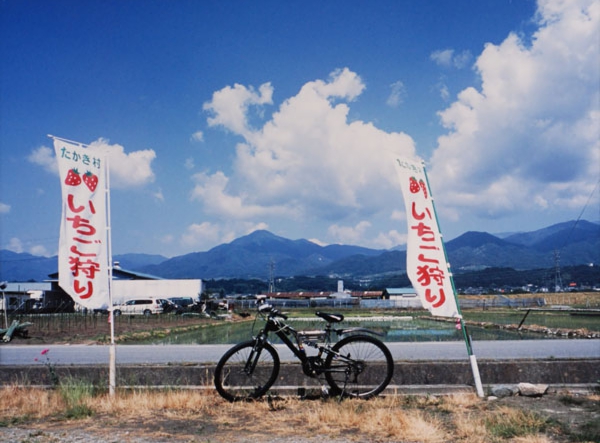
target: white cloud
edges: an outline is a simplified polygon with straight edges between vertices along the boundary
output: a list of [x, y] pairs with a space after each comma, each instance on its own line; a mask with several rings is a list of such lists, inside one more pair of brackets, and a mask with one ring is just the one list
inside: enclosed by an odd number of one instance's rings
[[109, 141], [102, 138], [88, 145], [92, 149], [103, 149], [108, 151], [110, 166], [110, 171], [111, 187], [122, 188], [138, 187], [143, 186], [154, 181], [155, 176], [151, 166], [152, 161], [156, 158], [156, 154], [154, 150], [149, 149], [130, 152], [126, 153], [124, 147], [118, 144], [110, 145]]
[[390, 85], [391, 91], [390, 95], [387, 100], [386, 104], [391, 107], [396, 107], [403, 103], [405, 92], [406, 94], [405, 87], [402, 81], [398, 81]]
[[243, 193], [240, 195], [231, 195], [227, 190], [229, 179], [224, 173], [220, 171], [210, 176], [205, 173], [194, 174], [193, 179], [196, 184], [191, 194], [191, 199], [201, 201], [207, 213], [231, 219], [248, 219], [273, 215], [286, 215], [288, 210], [284, 205], [277, 205], [263, 206], [251, 203], [253, 199], [250, 195]]
[[58, 175], [58, 165], [54, 154], [54, 150], [48, 147], [44, 146], [40, 146], [32, 151], [30, 155], [27, 158], [27, 160], [42, 167], [47, 171], [54, 174]]
[[152, 194], [153, 196], [157, 201], [164, 202], [164, 195], [161, 188], [160, 190], [160, 188]]
[[169, 245], [173, 243], [175, 239], [175, 237], [171, 234], [166, 234], [168, 235], [164, 235], [160, 240], [162, 244]]
[[237, 145], [233, 173], [228, 176], [222, 171], [211, 173], [206, 172], [193, 176], [196, 183], [191, 199], [200, 201], [208, 212], [226, 218], [252, 220], [274, 216], [294, 219], [318, 218], [336, 220], [352, 215], [359, 219], [366, 217], [388, 204], [390, 192], [397, 193], [398, 185], [389, 152], [411, 158], [415, 156], [414, 141], [404, 133], [387, 133], [366, 122], [348, 120], [349, 103], [357, 98], [365, 87], [360, 77], [349, 69], [335, 70], [327, 81], [317, 80], [305, 84], [295, 96], [288, 98], [262, 127], [251, 130], [247, 122], [248, 105], [270, 103], [272, 89], [269, 83], [262, 86], [260, 95], [243, 86], [227, 87], [213, 95], [213, 101], [203, 106], [215, 115], [209, 119], [209, 124], [222, 126], [245, 138]]
[[397, 246], [401, 245], [405, 245], [407, 241], [407, 232], [401, 233], [396, 230], [391, 230], [386, 233], [382, 232], [372, 241], [373, 247], [384, 249], [390, 249]]
[[[111, 188], [126, 188], [143, 186], [154, 181], [154, 173], [152, 170], [151, 163], [156, 157], [154, 150], [148, 149], [126, 153], [124, 147], [118, 144], [110, 145], [108, 141], [101, 138], [90, 144], [88, 149], [97, 149], [107, 151], [109, 155], [110, 169]], [[58, 167], [53, 149], [45, 146], [42, 146], [30, 152], [32, 153], [27, 157], [28, 161], [41, 166], [49, 172], [58, 175]]]
[[475, 63], [481, 79], [481, 89], [467, 88], [460, 93], [457, 101], [439, 114], [448, 133], [438, 139], [438, 147], [431, 159], [430, 178], [438, 201], [444, 202], [446, 214], [458, 219], [474, 214], [481, 217], [496, 218], [524, 210], [533, 212], [548, 209], [580, 208], [600, 177], [600, 64], [600, 3], [590, 0], [565, 2], [560, 0], [541, 0], [538, 14], [539, 28], [528, 47], [517, 35], [511, 34], [499, 45], [488, 44]]
[[195, 131], [190, 138], [191, 141], [196, 142], [203, 142], [204, 140], [204, 133], [201, 131]]
[[442, 78], [435, 86], [442, 100], [447, 101], [450, 99], [450, 91], [448, 86], [445, 82], [444, 78]]
[[328, 235], [332, 238], [335, 243], [346, 244], [361, 244], [366, 231], [371, 227], [371, 223], [367, 221], [362, 221], [354, 226], [341, 226], [337, 224], [331, 225], [328, 230]]
[[16, 253], [21, 253], [24, 251], [23, 246], [21, 240], [15, 237], [14, 237], [10, 239], [9, 244], [5, 247], [6, 249]]
[[467, 50], [461, 51], [460, 53], [456, 53], [453, 49], [446, 49], [444, 50], [436, 50], [430, 55], [430, 59], [440, 66], [447, 68], [453, 68], [460, 69], [464, 68], [468, 66], [472, 58], [471, 53]]
[[254, 105], [258, 106], [272, 103], [272, 94], [273, 90], [269, 82], [261, 85], [257, 93], [252, 87], [248, 88], [240, 84], [236, 84], [232, 87], [226, 87], [218, 91], [213, 94], [212, 101], [204, 104], [203, 109], [210, 112], [215, 116], [208, 118], [208, 126], [216, 126], [221, 125], [235, 133], [246, 137], [250, 135], [252, 131], [247, 121], [249, 108]]
[[194, 169], [195, 166], [195, 162], [193, 158], [187, 158], [185, 161], [184, 165], [185, 169], [189, 170]]
[[261, 223], [256, 224], [243, 222], [223, 223], [201, 222], [203, 223], [194, 223], [187, 227], [185, 232], [181, 237], [180, 242], [182, 246], [191, 251], [208, 250], [216, 245], [230, 242], [242, 235], [246, 235], [258, 229], [268, 229], [268, 225]]
[[38, 256], [50, 257], [52, 255], [45, 246], [41, 245], [33, 245], [26, 247], [20, 239], [16, 237], [12, 237], [7, 245], [3, 246], [3, 248], [11, 251], [17, 253], [22, 253], [26, 252], [33, 255]]
[[48, 251], [44, 246], [40, 245], [34, 245], [36, 246], [32, 246], [29, 250], [29, 253], [36, 256], [41, 256], [48, 257], [51, 255]]
[[0, 202], [0, 214], [5, 214], [10, 212], [11, 206], [7, 204]]

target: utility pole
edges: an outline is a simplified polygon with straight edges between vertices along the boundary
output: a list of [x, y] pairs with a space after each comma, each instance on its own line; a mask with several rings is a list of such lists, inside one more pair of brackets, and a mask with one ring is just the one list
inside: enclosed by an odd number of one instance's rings
[[555, 275], [555, 292], [561, 292], [563, 288], [563, 287], [560, 268], [560, 253], [558, 250], [554, 250]]
[[274, 292], [275, 289], [274, 284], [274, 271], [275, 265], [273, 260], [271, 257], [269, 265], [269, 279], [268, 292], [270, 293]]

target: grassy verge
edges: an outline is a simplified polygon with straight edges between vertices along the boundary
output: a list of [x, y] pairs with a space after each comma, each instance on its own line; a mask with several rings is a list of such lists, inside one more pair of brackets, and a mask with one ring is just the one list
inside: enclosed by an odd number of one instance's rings
[[[550, 399], [535, 399], [533, 404], [527, 399], [491, 402], [480, 399], [473, 394], [457, 394], [441, 396], [387, 396], [368, 401], [346, 400], [340, 403], [333, 399], [303, 400], [292, 398], [268, 398], [263, 401], [230, 404], [211, 393], [183, 390], [119, 392], [113, 397], [90, 387], [67, 384], [53, 390], [38, 390], [9, 387], [0, 391], [0, 440], [4, 429], [14, 427], [31, 429], [57, 429], [65, 433], [70, 429], [84, 430], [91, 436], [123, 435], [160, 440], [167, 438], [171, 441], [235, 441], [239, 438], [262, 440], [298, 436], [309, 436], [353, 442], [358, 441], [396, 442], [403, 441], [428, 443], [447, 442], [486, 442], [543, 443], [577, 441], [598, 441], [600, 396], [587, 396], [574, 402], [565, 402], [564, 397], [552, 399], [553, 404], [543, 404]], [[548, 414], [549, 410], [557, 410], [555, 415]]]

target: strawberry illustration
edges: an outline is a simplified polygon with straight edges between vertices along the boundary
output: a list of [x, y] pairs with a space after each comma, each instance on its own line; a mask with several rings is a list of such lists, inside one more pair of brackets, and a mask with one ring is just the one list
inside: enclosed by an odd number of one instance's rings
[[65, 184], [71, 186], [77, 186], [81, 184], [82, 180], [76, 168], [69, 170], [65, 179]]
[[427, 188], [425, 182], [422, 180], [420, 180], [419, 183], [420, 188], [423, 190], [424, 196], [427, 200], [428, 195]]
[[417, 193], [420, 191], [420, 187], [419, 184], [415, 178], [416, 177], [411, 177], [410, 180], [410, 186], [409, 188], [411, 193]]
[[89, 188], [91, 192], [94, 192], [96, 188], [98, 183], [98, 179], [97, 175], [94, 174], [89, 171], [83, 175], [83, 181], [85, 185]]

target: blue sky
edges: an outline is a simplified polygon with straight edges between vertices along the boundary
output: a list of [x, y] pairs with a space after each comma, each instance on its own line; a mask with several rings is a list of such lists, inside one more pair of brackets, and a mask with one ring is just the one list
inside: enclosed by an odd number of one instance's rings
[[531, 230], [579, 217], [594, 221], [600, 219], [597, 183], [600, 177], [600, 4], [596, 1], [523, 0], [305, 1], [188, 1], [178, 0], [82, 1], [2, 0], [0, 4], [0, 248], [43, 255], [56, 255], [60, 220], [60, 184], [49, 134], [85, 143], [108, 145], [111, 153], [112, 248], [115, 254], [138, 252], [173, 256], [208, 249], [261, 228], [291, 239], [306, 238], [323, 244], [340, 243], [387, 249], [404, 243], [407, 231], [402, 198], [389, 153], [425, 161], [444, 237], [448, 240], [470, 230], [498, 233]]

